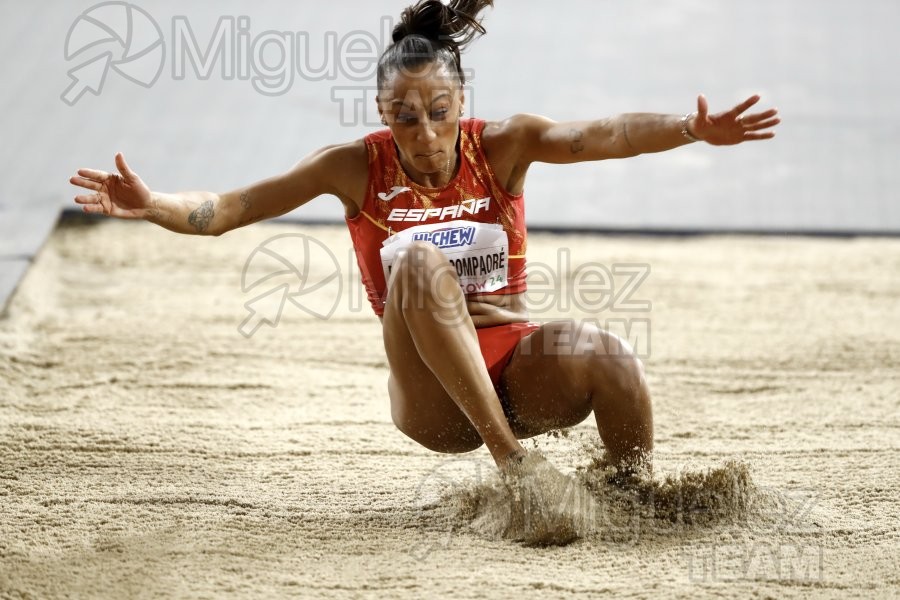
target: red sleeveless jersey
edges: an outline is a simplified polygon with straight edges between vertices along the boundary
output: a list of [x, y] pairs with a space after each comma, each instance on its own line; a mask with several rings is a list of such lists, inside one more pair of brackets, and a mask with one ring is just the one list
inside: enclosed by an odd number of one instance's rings
[[[525, 255], [527, 244], [523, 193], [516, 196], [509, 194], [498, 181], [484, 153], [481, 137], [485, 122], [479, 119], [461, 119], [460, 125], [459, 151], [461, 162], [457, 175], [444, 188], [427, 188], [412, 181], [402, 168], [390, 130], [381, 130], [365, 137], [368, 154], [368, 183], [362, 211], [354, 218], [345, 218], [350, 232], [363, 282], [371, 305], [378, 316], [383, 315], [386, 295], [386, 286], [380, 253], [384, 241], [391, 235], [414, 226], [460, 220], [501, 224], [509, 240], [508, 285], [493, 292], [479, 292], [478, 295], [502, 295], [517, 294], [526, 291]], [[463, 204], [470, 209], [477, 204], [479, 211], [463, 210]]]

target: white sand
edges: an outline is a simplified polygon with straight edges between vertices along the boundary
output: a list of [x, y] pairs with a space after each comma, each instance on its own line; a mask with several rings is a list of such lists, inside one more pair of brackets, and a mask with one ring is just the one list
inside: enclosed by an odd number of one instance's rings
[[[335, 252], [347, 282], [349, 237], [344, 229], [261, 224], [214, 239], [179, 236], [148, 225], [108, 221], [96, 226], [59, 228], [27, 276], [0, 327], [0, 597], [219, 597], [231, 592], [245, 596], [362, 597], [737, 597], [897, 597], [900, 589], [900, 241], [710, 237], [685, 240], [531, 236], [529, 258], [553, 265], [556, 247], [570, 248], [572, 268], [585, 261], [650, 264], [651, 274], [633, 297], [653, 301], [650, 313], [603, 313], [600, 318], [650, 318], [650, 356], [645, 359], [655, 401], [658, 492], [666, 476], [689, 478], [733, 459], [748, 470], [760, 506], [733, 519], [654, 518], [635, 496], [600, 493], [602, 530], [562, 547], [532, 548], [486, 535], [484, 527], [455, 515], [449, 500], [494, 475], [485, 449], [458, 457], [433, 454], [404, 437], [390, 422], [380, 325], [366, 306], [357, 311], [345, 297], [330, 320], [320, 321], [288, 304], [276, 329], [264, 325], [249, 340], [237, 332], [253, 296], [240, 290], [243, 264], [256, 246], [275, 234], [305, 232]], [[572, 474], [595, 456], [581, 447], [597, 437], [592, 418], [565, 436], [543, 436], [533, 441], [561, 471]], [[584, 316], [571, 306], [560, 314]]]

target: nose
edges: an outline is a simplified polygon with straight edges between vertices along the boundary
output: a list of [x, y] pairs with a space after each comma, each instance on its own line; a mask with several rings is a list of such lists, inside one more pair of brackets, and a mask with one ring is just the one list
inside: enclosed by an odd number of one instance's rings
[[428, 119], [422, 119], [418, 128], [416, 137], [417, 141], [427, 143], [434, 141], [437, 137], [437, 135], [430, 120]]

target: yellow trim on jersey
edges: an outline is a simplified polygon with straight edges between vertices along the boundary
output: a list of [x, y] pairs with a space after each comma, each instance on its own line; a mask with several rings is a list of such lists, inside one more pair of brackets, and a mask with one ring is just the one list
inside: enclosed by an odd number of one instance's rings
[[527, 256], [523, 254], [521, 255], [511, 255], [507, 258], [514, 259], [523, 259]]
[[390, 233], [390, 229], [387, 227], [378, 222], [364, 211], [360, 211], [362, 215], [364, 215], [367, 219], [380, 228], [389, 233]]

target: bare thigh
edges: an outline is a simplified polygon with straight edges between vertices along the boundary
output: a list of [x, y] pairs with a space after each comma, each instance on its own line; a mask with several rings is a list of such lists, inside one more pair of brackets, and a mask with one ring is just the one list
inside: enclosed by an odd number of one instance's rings
[[483, 443], [478, 433], [441, 384], [421, 359], [411, 337], [398, 332], [387, 333], [388, 321], [386, 309], [385, 314], [385, 346], [391, 371], [388, 382], [392, 418], [396, 426], [405, 434], [422, 445], [437, 452], [456, 453], [467, 452], [479, 448]]
[[[388, 384], [392, 417], [395, 424], [403, 433], [422, 445], [437, 452], [458, 453], [474, 450], [483, 444], [481, 437], [466, 416], [450, 396], [433, 372], [423, 360], [404, 318], [399, 294], [388, 294], [383, 320], [385, 348], [390, 369]], [[484, 376], [487, 377], [486, 366]]]

